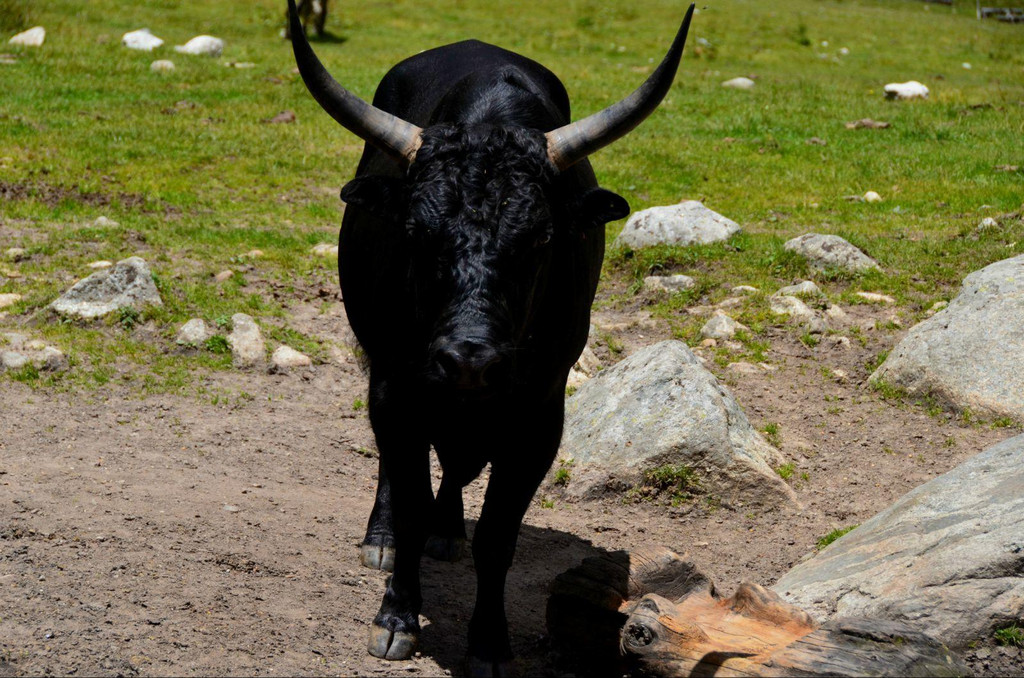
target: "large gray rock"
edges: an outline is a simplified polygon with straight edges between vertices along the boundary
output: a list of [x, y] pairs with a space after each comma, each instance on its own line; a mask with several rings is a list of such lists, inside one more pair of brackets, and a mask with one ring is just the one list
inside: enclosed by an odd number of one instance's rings
[[663, 244], [683, 246], [702, 243], [710, 243], [725, 240], [741, 230], [739, 225], [723, 216], [707, 208], [701, 202], [689, 200], [675, 205], [654, 207], [638, 212], [631, 216], [626, 225], [615, 241], [615, 246], [626, 246], [634, 248], [640, 248]]
[[63, 295], [50, 304], [50, 308], [62, 315], [79, 317], [85, 319], [97, 318], [126, 307], [140, 308], [146, 305], [161, 305], [162, 301], [154, 282], [149, 268], [144, 260], [138, 257], [131, 257], [118, 262], [113, 268], [99, 271], [78, 282]]
[[686, 465], [699, 473], [704, 490], [732, 505], [773, 505], [798, 503], [792, 490], [772, 469], [784, 463], [782, 455], [755, 431], [732, 396], [681, 341], [664, 341], [639, 351], [584, 383], [566, 403], [566, 418], [560, 458], [572, 460], [567, 491], [572, 496], [588, 497], [602, 494], [607, 489], [623, 489], [641, 484], [644, 472], [665, 465]]
[[862, 271], [879, 267], [877, 263], [852, 244], [839, 236], [833, 235], [809, 233], [798, 237], [786, 242], [784, 246], [786, 250], [793, 251], [805, 257], [812, 266], [819, 269], [830, 269], [834, 268], [852, 271]]
[[909, 492], [892, 506], [833, 543], [815, 557], [793, 568], [772, 588], [786, 599], [824, 620], [836, 617], [861, 616], [905, 621], [950, 646], [961, 647], [978, 638], [988, 637], [993, 628], [1022, 618], [1024, 606], [1024, 436], [1017, 436], [986, 450], [951, 471]]
[[872, 382], [882, 381], [905, 389], [912, 394], [930, 394], [959, 409], [969, 408], [973, 412], [987, 416], [1008, 416], [1024, 422], [1024, 279], [1024, 254], [991, 265], [967, 276], [960, 292], [947, 307], [911, 329], [907, 336], [893, 349], [884, 363], [870, 378]]

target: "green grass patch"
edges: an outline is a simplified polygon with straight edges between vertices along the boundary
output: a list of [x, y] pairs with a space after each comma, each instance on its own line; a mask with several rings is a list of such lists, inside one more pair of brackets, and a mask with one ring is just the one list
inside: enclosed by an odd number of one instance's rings
[[821, 550], [859, 526], [857, 525], [853, 525], [844, 528], [840, 528], [833, 530], [824, 536], [817, 540], [816, 545], [817, 549]]
[[1003, 628], [999, 629], [994, 632], [994, 638], [999, 645], [1020, 648], [1024, 648], [1024, 628], [1014, 623]]

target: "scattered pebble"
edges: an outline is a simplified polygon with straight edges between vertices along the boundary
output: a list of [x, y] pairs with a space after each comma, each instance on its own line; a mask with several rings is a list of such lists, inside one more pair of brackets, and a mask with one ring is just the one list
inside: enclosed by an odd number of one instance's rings
[[227, 269], [229, 270], [224, 270], [218, 273], [214, 276], [214, 280], [218, 283], [226, 281], [234, 275], [234, 271]]
[[740, 374], [756, 374], [762, 372], [759, 368], [753, 364], [741, 361], [728, 364], [726, 369], [732, 372]]
[[961, 65], [963, 69], [969, 70], [972, 69], [972, 65], [968, 62], [963, 62]]
[[921, 83], [916, 81], [910, 81], [903, 83], [892, 83], [885, 85], [884, 90], [886, 98], [904, 100], [919, 98], [926, 99], [929, 95], [929, 89]]
[[827, 141], [817, 136], [807, 139], [806, 143], [810, 145], [827, 146]]
[[175, 340], [176, 344], [199, 346], [209, 338], [210, 333], [205, 321], [199, 318], [194, 318], [183, 324]]
[[174, 50], [180, 53], [193, 55], [217, 57], [222, 54], [224, 46], [224, 41], [218, 38], [207, 35], [201, 35], [193, 38], [184, 45], [175, 46]]
[[286, 345], [280, 345], [273, 353], [271, 357], [272, 367], [278, 370], [309, 366], [312, 362], [310, 357]]
[[148, 28], [144, 28], [126, 33], [122, 36], [122, 44], [129, 49], [144, 51], [150, 51], [164, 44], [164, 40], [152, 34]]
[[0, 308], [3, 308], [14, 305], [16, 303], [22, 300], [23, 297], [19, 294], [11, 293], [7, 293], [3, 294], [0, 294]]
[[882, 197], [878, 193], [874, 191], [867, 191], [863, 197], [865, 202], [872, 203], [882, 202]]
[[240, 508], [234, 505], [226, 504], [223, 506], [223, 510], [228, 512], [235, 513], [239, 512]]
[[722, 83], [723, 88], [724, 87], [742, 90], [750, 90], [755, 86], [755, 82], [752, 79], [744, 77], [736, 77]]
[[312, 254], [320, 256], [337, 256], [338, 252], [338, 246], [325, 243], [319, 243], [310, 250]]
[[152, 72], [169, 72], [175, 70], [175, 64], [169, 60], [157, 60], [152, 62], [150, 68]]
[[281, 124], [294, 123], [296, 120], [296, 116], [292, 110], [285, 110], [278, 114], [272, 118], [263, 121], [263, 122], [273, 124]]
[[824, 296], [823, 292], [814, 282], [805, 280], [799, 283], [781, 288], [776, 293], [777, 296]]
[[889, 122], [877, 121], [869, 118], [865, 118], [856, 121], [848, 122], [845, 125], [846, 129], [854, 130], [859, 129], [886, 129], [892, 126]]
[[701, 336], [707, 338], [719, 340], [724, 340], [733, 338], [737, 331], [748, 329], [724, 313], [718, 312], [705, 324], [701, 330]]
[[645, 290], [657, 292], [676, 292], [693, 288], [696, 284], [693, 278], [680, 274], [668, 276], [649, 276], [644, 278], [643, 286]]
[[93, 222], [92, 226], [99, 228], [112, 228], [120, 226], [119, 223], [110, 219], [105, 216], [98, 216]]
[[873, 303], [891, 304], [895, 303], [895, 299], [890, 296], [878, 293], [864, 292], [856, 292], [856, 296]]
[[225, 67], [241, 69], [249, 69], [255, 67], [255, 63], [249, 62], [239, 62], [229, 61], [224, 63]]
[[42, 45], [45, 39], [46, 31], [42, 26], [37, 26], [17, 34], [11, 38], [8, 42], [13, 45], [37, 47]]
[[934, 315], [948, 306], [949, 302], [944, 300], [933, 303], [935, 304], [927, 311], [926, 315], [930, 316]]
[[30, 257], [25, 249], [17, 247], [11, 247], [5, 251], [4, 255], [8, 260], [16, 262], [24, 260]]
[[746, 285], [740, 285], [732, 288], [731, 292], [735, 294], [755, 294], [759, 292], [758, 288], [752, 286]]
[[259, 258], [264, 256], [264, 251], [257, 249], [253, 249], [248, 252], [244, 255], [248, 258]]
[[88, 267], [92, 269], [102, 269], [109, 268], [114, 265], [111, 261], [105, 260], [99, 260], [88, 263]]
[[848, 349], [853, 347], [851, 341], [848, 337], [840, 335], [832, 335], [827, 338], [827, 341], [831, 347], [835, 348]]
[[228, 335], [227, 339], [232, 351], [235, 367], [247, 367], [255, 365], [263, 361], [265, 354], [265, 344], [257, 324], [249, 315], [237, 313], [232, 316], [232, 332]]

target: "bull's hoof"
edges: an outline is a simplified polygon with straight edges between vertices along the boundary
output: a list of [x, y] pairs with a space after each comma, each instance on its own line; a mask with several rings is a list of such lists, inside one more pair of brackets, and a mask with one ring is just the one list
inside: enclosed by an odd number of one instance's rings
[[480, 659], [469, 655], [465, 661], [465, 673], [470, 678], [509, 678], [519, 675], [515, 670], [513, 661], [498, 662]]
[[444, 537], [431, 535], [428, 539], [424, 548], [424, 553], [435, 560], [450, 562], [455, 562], [461, 560], [465, 552], [466, 539], [461, 537]]
[[395, 550], [393, 547], [370, 544], [363, 544], [360, 549], [360, 563], [367, 568], [388, 571], [394, 571]]
[[372, 656], [389, 660], [403, 660], [408, 659], [413, 655], [419, 634], [399, 631], [392, 631], [387, 628], [375, 624], [371, 626], [368, 650]]

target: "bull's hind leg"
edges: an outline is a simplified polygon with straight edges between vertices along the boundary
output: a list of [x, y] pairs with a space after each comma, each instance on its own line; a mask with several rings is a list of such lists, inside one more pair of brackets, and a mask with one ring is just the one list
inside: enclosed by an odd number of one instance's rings
[[434, 502], [434, 509], [430, 532], [424, 551], [426, 555], [437, 560], [452, 562], [460, 560], [464, 555], [466, 539], [462, 493], [462, 484], [452, 480], [450, 475], [446, 474], [443, 478]]
[[378, 465], [378, 481], [375, 502], [369, 518], [365, 536], [360, 549], [360, 562], [367, 568], [394, 571], [395, 546], [390, 485], [382, 460]]

